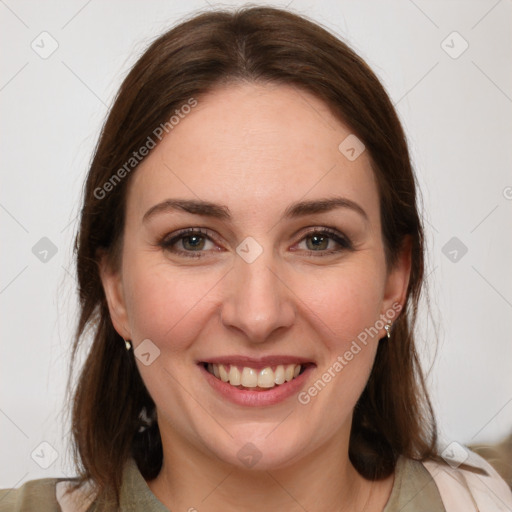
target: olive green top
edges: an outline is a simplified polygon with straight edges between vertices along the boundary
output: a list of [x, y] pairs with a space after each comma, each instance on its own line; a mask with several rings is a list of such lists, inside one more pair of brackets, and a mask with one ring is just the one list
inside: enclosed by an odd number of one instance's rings
[[[383, 512], [446, 512], [435, 482], [430, 474], [421, 462], [400, 457], [396, 466], [394, 484], [388, 501]], [[56, 484], [67, 480], [62, 478], [49, 478], [29, 481], [16, 489], [10, 489], [0, 490], [0, 512], [59, 512], [63, 510], [58, 503], [56, 495]], [[137, 512], [170, 512], [167, 508], [162, 504], [152, 492], [138, 469], [135, 460], [131, 459], [127, 462], [123, 475], [121, 494], [121, 510]], [[95, 508], [94, 501], [86, 511], [94, 512]]]

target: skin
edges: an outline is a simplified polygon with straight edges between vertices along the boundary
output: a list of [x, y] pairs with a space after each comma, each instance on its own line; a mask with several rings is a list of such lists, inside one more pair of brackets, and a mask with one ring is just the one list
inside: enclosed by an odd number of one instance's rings
[[[292, 397], [279, 404], [258, 408], [235, 405], [217, 394], [198, 370], [197, 361], [210, 357], [237, 354], [255, 357], [279, 354], [305, 357], [317, 364], [303, 389], [307, 389], [350, 347], [351, 341], [397, 303], [404, 304], [410, 269], [410, 251], [405, 248], [394, 268], [387, 272], [381, 229], [378, 191], [367, 151], [351, 162], [337, 148], [351, 132], [319, 99], [293, 87], [246, 84], [226, 85], [207, 94], [138, 167], [129, 184], [121, 269], [114, 271], [102, 260], [101, 273], [113, 323], [118, 333], [135, 346], [149, 338], [161, 353], [148, 367], [137, 360], [138, 369], [156, 405], [164, 453], [163, 470], [148, 486], [164, 505], [173, 510], [228, 511], [258, 511], [278, 507], [288, 511], [363, 510], [383, 510], [393, 485], [393, 476], [373, 484], [359, 475], [348, 458], [348, 445], [353, 409], [368, 379], [380, 338], [385, 336], [384, 328], [305, 406]], [[167, 198], [203, 199], [229, 207], [232, 222], [176, 211], [157, 214], [145, 223], [142, 218], [148, 209]], [[366, 211], [367, 219], [352, 209], [342, 208], [289, 220], [280, 218], [289, 203], [336, 196], [352, 199]], [[211, 239], [200, 238], [200, 259], [176, 254], [158, 244], [183, 227], [207, 229]], [[346, 250], [330, 237], [317, 248], [305, 230], [331, 226], [350, 239], [354, 248]], [[250, 265], [236, 253], [236, 247], [249, 235], [263, 247], [263, 253]], [[261, 459], [250, 469], [236, 455], [250, 441], [261, 452]], [[194, 252], [182, 239], [173, 245], [176, 250]], [[332, 249], [342, 249], [333, 255], [318, 256]]]

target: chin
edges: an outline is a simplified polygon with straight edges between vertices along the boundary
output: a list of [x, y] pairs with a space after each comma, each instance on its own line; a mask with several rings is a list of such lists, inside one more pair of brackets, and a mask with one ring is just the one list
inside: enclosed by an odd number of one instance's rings
[[211, 447], [211, 451], [226, 463], [243, 470], [260, 471], [265, 471], [283, 469], [292, 465], [305, 455], [306, 449], [312, 443], [304, 437], [302, 441], [285, 428], [284, 422], [281, 426], [272, 426], [272, 428], [259, 426], [259, 430], [252, 424], [250, 428], [245, 425], [239, 428], [237, 434], [230, 438], [227, 444], [223, 446], [217, 444]]

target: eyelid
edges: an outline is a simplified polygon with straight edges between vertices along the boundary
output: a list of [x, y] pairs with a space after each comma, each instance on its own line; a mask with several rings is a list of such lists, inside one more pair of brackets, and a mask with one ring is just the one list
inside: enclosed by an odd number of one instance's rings
[[183, 228], [176, 231], [170, 234], [165, 235], [162, 240], [165, 244], [173, 241], [188, 234], [200, 234], [213, 240], [215, 240], [215, 237], [210, 230], [206, 228], [194, 227], [187, 228]]
[[194, 254], [199, 254], [208, 252], [210, 251], [195, 251], [172, 250], [169, 248], [187, 236], [200, 235], [218, 245], [216, 238], [211, 231], [205, 228], [193, 227], [181, 229], [169, 235], [165, 235], [157, 244], [170, 252], [177, 254], [186, 254], [195, 257]]

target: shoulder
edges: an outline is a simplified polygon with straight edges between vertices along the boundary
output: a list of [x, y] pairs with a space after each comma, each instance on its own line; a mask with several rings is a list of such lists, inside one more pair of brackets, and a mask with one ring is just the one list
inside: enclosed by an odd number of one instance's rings
[[395, 479], [391, 494], [384, 512], [458, 512], [512, 512], [512, 491], [491, 465], [477, 454], [458, 444], [453, 449], [434, 460], [419, 461], [402, 456], [398, 459], [395, 471]]
[[512, 491], [506, 483], [492, 466], [479, 455], [457, 444], [456, 448], [444, 453], [444, 460], [437, 461], [431, 460], [422, 463], [430, 474], [438, 489], [444, 506], [447, 512], [464, 509], [468, 512], [487, 512], [508, 511], [512, 510]]
[[88, 510], [93, 501], [93, 496], [92, 489], [87, 483], [78, 489], [70, 493], [65, 492], [72, 488], [74, 481], [60, 478], [46, 478], [28, 481], [18, 488], [8, 489], [0, 489], [0, 512], [72, 512], [84, 512]]
[[18, 488], [14, 489], [0, 489], [0, 512], [9, 512], [37, 510], [44, 512], [48, 512], [61, 511], [56, 498], [56, 485], [59, 479], [55, 478], [47, 478], [29, 481]]
[[404, 456], [399, 456], [395, 470], [394, 483], [387, 503], [383, 512], [445, 512], [445, 510], [439, 491], [433, 478], [421, 462]]

